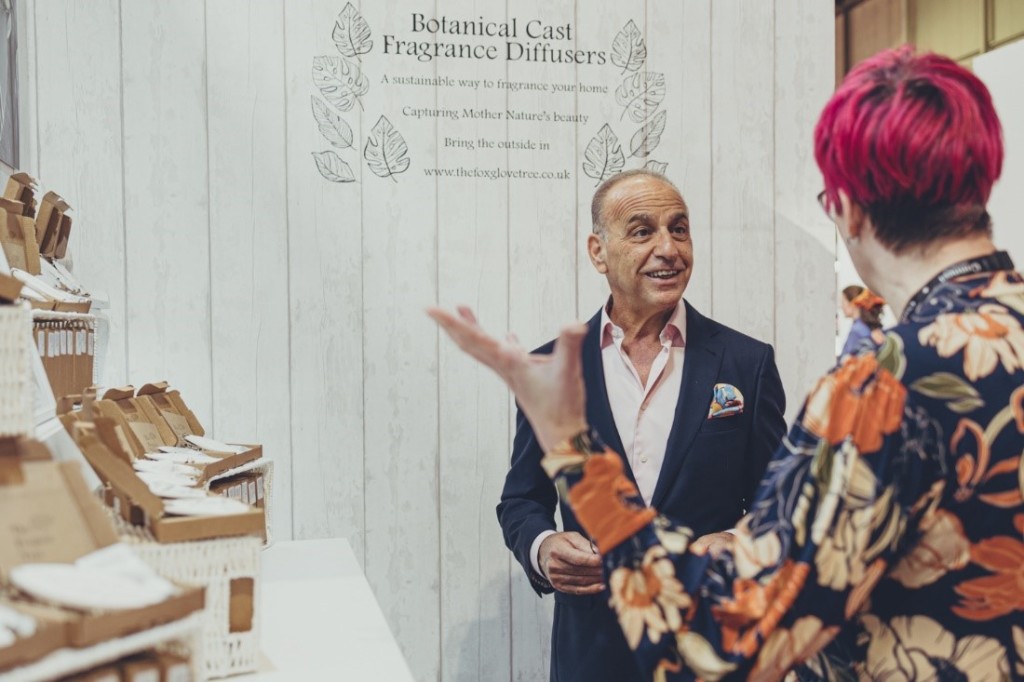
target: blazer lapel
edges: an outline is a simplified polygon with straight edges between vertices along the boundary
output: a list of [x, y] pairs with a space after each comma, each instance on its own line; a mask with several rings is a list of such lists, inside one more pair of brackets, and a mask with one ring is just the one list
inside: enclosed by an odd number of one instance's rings
[[721, 350], [716, 346], [713, 340], [718, 333], [703, 316], [686, 303], [687, 324], [683, 372], [675, 418], [667, 444], [665, 456], [652, 499], [652, 506], [656, 508], [660, 506], [680, 472], [684, 461], [690, 452], [690, 446], [700, 427], [706, 419], [712, 398], [713, 390], [722, 360]]
[[604, 440], [606, 445], [615, 450], [623, 460], [628, 477], [635, 483], [634, 475], [628, 462], [625, 457], [621, 437], [616, 427], [608, 396], [603, 366], [601, 343], [602, 330], [600, 328], [601, 310], [588, 322], [588, 333], [584, 340], [582, 351], [583, 373], [586, 391], [586, 407], [588, 423], [595, 428]]

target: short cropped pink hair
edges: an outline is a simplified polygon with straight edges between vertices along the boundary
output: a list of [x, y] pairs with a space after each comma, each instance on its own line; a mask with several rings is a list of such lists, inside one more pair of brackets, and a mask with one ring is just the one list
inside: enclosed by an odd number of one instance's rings
[[974, 74], [947, 58], [936, 54], [916, 54], [909, 45], [880, 53], [860, 63], [848, 74], [825, 107], [815, 128], [815, 157], [823, 174], [829, 206], [837, 205], [840, 188], [871, 217], [879, 240], [896, 251], [946, 237], [991, 229], [985, 205], [1003, 164], [1002, 130], [987, 88]]

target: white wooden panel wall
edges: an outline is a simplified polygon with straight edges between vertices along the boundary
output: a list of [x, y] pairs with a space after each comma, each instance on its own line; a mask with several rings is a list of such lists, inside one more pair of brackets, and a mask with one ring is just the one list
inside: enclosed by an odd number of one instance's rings
[[[349, 537], [417, 679], [535, 681], [548, 675], [552, 599], [537, 600], [517, 563], [504, 550], [494, 513], [509, 455], [513, 405], [494, 377], [476, 368], [443, 340], [422, 313], [427, 304], [471, 304], [490, 330], [514, 330], [529, 348], [545, 342], [572, 318], [589, 319], [606, 295], [584, 252], [594, 180], [581, 173], [582, 152], [604, 122], [614, 128], [630, 168], [644, 163], [629, 156], [630, 138], [640, 125], [622, 116], [614, 95], [620, 69], [510, 62], [396, 60], [374, 51], [360, 58], [370, 89], [344, 118], [353, 129], [354, 147], [333, 149], [352, 171], [353, 182], [327, 183], [310, 155], [333, 148], [319, 132], [311, 111], [313, 57], [338, 54], [330, 36], [341, 0], [189, 0], [185, 3], [27, 0], [29, 76], [26, 166], [76, 207], [75, 267], [85, 281], [111, 296], [113, 374], [136, 382], [165, 377], [181, 388], [216, 435], [258, 437], [277, 462], [275, 537]], [[616, 33], [631, 19], [642, 33], [648, 53], [643, 70], [665, 74], [666, 131], [651, 158], [665, 163], [690, 206], [696, 263], [687, 298], [704, 313], [775, 344], [792, 414], [808, 384], [831, 360], [834, 298], [832, 229], [813, 202], [821, 182], [811, 156], [811, 127], [831, 88], [832, 18], [828, 8], [747, 0], [634, 0], [596, 5], [573, 0], [439, 0], [405, 4], [354, 2], [379, 41], [384, 27], [406, 32], [411, 11], [455, 17], [542, 17], [550, 24], [571, 23], [582, 49], [609, 49]], [[570, 167], [572, 181], [435, 179], [423, 173], [430, 166], [492, 166], [495, 153], [445, 147], [447, 138], [542, 138], [552, 149], [505, 153], [508, 169]], [[387, 86], [380, 78], [385, 74], [608, 83], [609, 93], [542, 94], [499, 90]], [[587, 124], [539, 131], [536, 122], [413, 119], [399, 114], [403, 106], [565, 111], [590, 116]], [[381, 114], [410, 142], [410, 169], [391, 180], [369, 172], [362, 148]]]
[[127, 287], [126, 292], [128, 374], [131, 379], [172, 378], [198, 415], [212, 416], [210, 209], [208, 175], [208, 129], [206, 81], [206, 22], [204, 0], [184, 0], [175, 3], [125, 2], [121, 4], [122, 83], [123, 89], [125, 243]]
[[45, 87], [30, 89], [36, 95], [38, 116], [32, 116], [38, 126], [37, 144], [21, 145], [38, 153], [34, 164], [24, 166], [49, 188], [64, 196], [75, 210], [70, 254], [82, 281], [88, 283], [89, 289], [108, 297], [111, 331], [104, 365], [112, 383], [123, 383], [127, 375], [126, 318], [126, 258], [123, 207], [120, 22], [118, 0], [108, 0], [92, 3], [69, 3], [64, 0], [39, 0], [34, 7], [19, 8], [38, 28], [29, 35], [37, 43], [31, 53], [36, 61], [33, 73]]
[[[464, 356], [452, 343], [442, 343], [439, 349], [439, 382], [440, 588], [441, 680], [509, 680], [511, 665], [509, 562], [495, 519], [495, 492], [502, 485], [510, 443], [507, 420], [510, 399], [495, 376]], [[489, 329], [504, 330], [507, 324], [509, 301], [508, 276], [509, 199], [507, 182], [463, 179], [437, 183], [438, 299], [443, 306], [470, 305]], [[505, 139], [508, 127], [505, 121], [452, 120], [437, 120], [438, 155], [443, 164], [484, 168], [493, 166], [494, 151], [479, 149], [478, 139]], [[506, 96], [504, 91], [480, 87], [452, 89], [442, 101], [459, 110], [466, 108], [505, 109]], [[492, 81], [508, 78], [506, 62], [476, 61], [466, 65], [437, 62], [437, 75]], [[483, 0], [457, 0], [445, 3], [445, 13], [454, 16], [504, 15], [506, 3]], [[472, 151], [453, 145], [455, 139], [474, 141]]]
[[[348, 537], [359, 560], [364, 558], [364, 472], [363, 423], [364, 406], [362, 230], [362, 204], [359, 184], [336, 185], [322, 181], [310, 153], [328, 148], [312, 121], [311, 98], [316, 91], [311, 80], [312, 56], [334, 50], [329, 37], [338, 5], [327, 0], [284, 1], [286, 118], [287, 132], [288, 268], [289, 318], [277, 322], [290, 328], [290, 364], [292, 451], [292, 525], [295, 538]], [[361, 175], [362, 164], [353, 163], [357, 178]], [[360, 132], [358, 119], [352, 121], [354, 131]]]
[[776, 360], [787, 390], [787, 420], [797, 415], [804, 396], [818, 377], [834, 364], [835, 328], [833, 318], [836, 302], [835, 251], [836, 247], [835, 228], [815, 200], [823, 184], [813, 156], [813, 129], [821, 109], [832, 93], [833, 61], [812, 55], [823, 55], [834, 46], [834, 36], [820, 28], [834, 20], [833, 8], [827, 3], [801, 3], [777, 2], [774, 23], [775, 74], [774, 117], [774, 273], [774, 324]]
[[1020, 188], [1024, 185], [1024, 95], [1019, 86], [1019, 74], [1024, 61], [1024, 42], [1016, 41], [975, 58], [973, 65], [974, 71], [984, 82], [992, 94], [993, 101], [1002, 124], [1006, 154], [1001, 177], [993, 190], [989, 206], [993, 221], [993, 235], [997, 246], [1008, 251], [1019, 269], [1024, 266], [1024, 236], [1019, 226], [1019, 218], [1024, 201], [1021, 196]]
[[[212, 429], [220, 438], [256, 439], [275, 460], [273, 510], [291, 508], [290, 458], [276, 455], [290, 452], [290, 394], [288, 301], [288, 246], [286, 177], [283, 6], [282, 0], [220, 0], [206, 5], [207, 88], [209, 145], [210, 279], [212, 367]], [[290, 513], [272, 515], [273, 536], [286, 539], [291, 533]]]

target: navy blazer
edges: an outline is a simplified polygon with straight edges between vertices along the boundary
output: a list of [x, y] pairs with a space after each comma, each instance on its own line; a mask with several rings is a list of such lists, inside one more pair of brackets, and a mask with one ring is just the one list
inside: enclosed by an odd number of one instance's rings
[[[730, 528], [740, 519], [785, 431], [785, 398], [772, 347], [709, 319], [686, 303], [686, 336], [682, 383], [662, 468], [652, 497], [652, 506], [665, 515], [693, 529], [697, 536]], [[551, 681], [558, 682], [573, 680], [628, 682], [638, 675], [623, 635], [608, 604], [608, 592], [597, 595], [572, 595], [556, 592], [552, 642]], [[519, 409], [511, 462], [497, 512], [506, 544], [523, 567], [538, 595], [554, 591], [549, 582], [532, 568], [529, 549], [542, 531], [557, 530], [554, 515], [558, 494], [540, 464], [542, 453], [529, 423]], [[600, 310], [589, 322], [582, 350], [587, 420], [620, 455], [624, 452], [606, 392], [601, 351]], [[738, 388], [744, 397], [744, 412], [736, 416], [707, 420], [715, 384], [728, 383]], [[562, 505], [562, 530], [586, 534], [571, 511]], [[555, 343], [550, 342], [533, 352], [549, 355]], [[628, 461], [624, 470], [633, 478]]]

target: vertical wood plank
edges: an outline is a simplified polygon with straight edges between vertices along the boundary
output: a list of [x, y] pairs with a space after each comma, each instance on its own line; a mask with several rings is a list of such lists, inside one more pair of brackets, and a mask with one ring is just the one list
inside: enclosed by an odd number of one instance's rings
[[213, 396], [213, 432], [218, 438], [253, 439], [263, 444], [265, 456], [274, 459], [273, 537], [282, 540], [291, 538], [290, 424], [287, 196], [286, 191], [283, 6], [281, 0], [230, 0], [207, 3], [207, 89], [209, 104], [210, 222]]
[[[437, 300], [438, 273], [437, 180], [423, 172], [437, 160], [437, 118], [407, 116], [403, 110], [438, 106], [434, 88], [382, 83], [385, 74], [434, 78], [438, 63], [383, 53], [380, 47], [362, 56], [362, 68], [371, 85], [361, 104], [365, 106], [362, 151], [372, 135], [383, 143], [386, 130], [372, 128], [385, 116], [408, 146], [409, 168], [387, 178], [374, 174], [365, 158], [360, 160], [363, 207], [363, 311], [365, 438], [366, 573], [370, 584], [414, 674], [420, 679], [438, 679], [440, 670], [440, 580], [438, 408], [438, 331], [423, 309]], [[360, 8], [377, 42], [387, 33], [409, 34], [411, 8], [390, 3], [363, 2]], [[421, 8], [430, 17], [433, 13], [429, 6]]]
[[[592, 231], [591, 203], [594, 193], [601, 181], [586, 174], [582, 167], [588, 143], [607, 124], [615, 135], [624, 157], [623, 171], [643, 167], [648, 158], [659, 158], [660, 143], [647, 158], [631, 155], [631, 140], [645, 122], [662, 111], [662, 103], [650, 108], [642, 108], [646, 115], [641, 121], [633, 121], [616, 99], [616, 90], [623, 82], [636, 74], [642, 77], [654, 72], [664, 74], [651, 65], [650, 46], [647, 42], [645, 0], [625, 0], [598, 6], [577, 3], [577, 49], [607, 51], [608, 61], [604, 64], [581, 64], [576, 67], [576, 78], [582, 85], [605, 85], [608, 91], [597, 93], [581, 91], [577, 94], [577, 113], [588, 117], [587, 122], [576, 126], [577, 150], [577, 246], [579, 258], [577, 317], [588, 320], [607, 300], [609, 293], [605, 277], [594, 270], [586, 251], [586, 239]], [[627, 68], [616, 65], [612, 60], [613, 44], [618, 33], [625, 30], [629, 21], [639, 32], [648, 50], [646, 59]], [[668, 121], [679, 112], [668, 112]]]
[[908, 19], [906, 10], [907, 0], [866, 0], [851, 9], [847, 15], [847, 28], [849, 39], [847, 48], [849, 59], [847, 66], [847, 71], [862, 60], [882, 50], [901, 44], [909, 39], [907, 27]]
[[652, 70], [666, 75], [666, 96], [662, 105], [668, 113], [667, 128], [660, 145], [650, 156], [668, 164], [666, 176], [677, 185], [688, 206], [694, 253], [693, 272], [684, 295], [686, 300], [707, 316], [712, 314], [712, 274], [711, 202], [711, 9], [709, 0], [648, 0], [647, 21], [648, 62]]
[[[488, 370], [466, 356], [444, 337], [439, 348], [441, 600], [441, 681], [510, 679], [510, 627], [509, 564], [495, 512], [507, 466], [509, 393], [502, 383]], [[506, 328], [508, 311], [508, 194], [510, 179], [444, 178], [437, 182], [438, 248], [438, 300], [443, 307], [470, 304], [486, 329], [500, 333]], [[508, 138], [506, 121], [468, 118], [460, 114], [459, 120], [437, 120], [438, 166], [489, 169], [504, 167], [511, 154], [496, 145]], [[477, 87], [443, 87], [436, 90], [438, 106], [463, 112], [466, 108], [505, 111], [506, 91], [481, 84]], [[507, 62], [503, 60], [437, 61], [437, 74], [457, 80], [496, 81], [507, 78]], [[503, 21], [507, 3], [501, 0], [451, 0], [443, 4], [447, 16], [483, 17], [487, 21]], [[481, 148], [481, 138], [495, 146]], [[501, 44], [500, 40], [483, 40], [484, 44]]]
[[[69, 247], [77, 278], [92, 292], [109, 299], [109, 307], [104, 313], [109, 320], [107, 353], [103, 360], [108, 384], [120, 384], [126, 381], [126, 261], [123, 207], [121, 113], [121, 61], [119, 37], [119, 9], [117, 0], [103, 0], [86, 6], [64, 0], [43, 0], [17, 6], [20, 12], [32, 12], [38, 25], [32, 59], [36, 80], [34, 103], [38, 111], [38, 148], [26, 156], [45, 189], [59, 192], [73, 207], [74, 226]], [[30, 140], [23, 140], [22, 150], [34, 147]]]
[[17, 58], [17, 77], [19, 92], [19, 164], [21, 168], [36, 177], [38, 173], [37, 92], [37, 56], [38, 48], [35, 31], [36, 3], [22, 3], [16, 6], [18, 39]]
[[814, 198], [822, 183], [813, 155], [813, 130], [823, 106], [831, 94], [835, 73], [827, 58], [835, 52], [832, 8], [822, 3], [781, 3], [776, 3], [775, 26], [774, 120], [775, 276], [774, 298], [776, 359], [787, 394], [787, 419], [795, 416], [812, 382], [832, 365], [835, 330], [835, 229]]
[[[284, 2], [285, 50], [290, 341], [293, 534], [295, 538], [348, 537], [359, 560], [364, 560], [363, 364], [362, 203], [359, 183], [362, 172], [357, 149], [337, 149], [354, 171], [357, 183], [327, 182], [319, 173], [311, 153], [334, 149], [320, 133], [312, 111], [312, 96], [324, 100], [312, 80], [313, 56], [338, 53], [330, 38], [340, 5], [332, 0], [302, 0]], [[359, 136], [360, 119], [354, 110], [343, 117]]]
[[773, 4], [751, 0], [712, 3], [712, 111], [713, 195], [712, 270], [714, 279], [712, 295], [715, 320], [771, 344], [774, 334], [774, 317], [773, 150], [773, 55], [774, 51]]
[[[577, 313], [577, 272], [585, 256], [577, 239], [577, 206], [574, 180], [514, 179], [508, 185], [509, 256], [509, 307], [508, 328], [516, 333], [525, 347], [533, 348], [556, 336], [561, 326], [575, 317]], [[547, 680], [549, 669], [553, 598], [537, 599], [520, 565], [511, 558], [512, 681]], [[580, 172], [573, 125], [512, 120], [507, 122], [509, 139], [541, 139], [551, 144], [549, 149], [508, 152], [509, 168], [554, 170], [569, 169], [573, 179]], [[577, 14], [574, 0], [519, 0], [508, 3], [507, 19], [520, 18], [520, 23], [537, 16], [552, 25], [576, 24]], [[529, 112], [557, 111], [575, 113], [575, 98], [570, 94], [519, 90], [507, 94], [508, 109]], [[508, 62], [508, 81], [572, 83], [577, 69], [568, 64], [549, 64], [542, 69], [536, 64], [519, 60]], [[509, 462], [507, 448], [504, 462]]]
[[201, 0], [186, 0], [174, 3], [122, 2], [121, 14], [124, 132], [125, 253], [127, 282], [128, 377], [135, 382], [169, 379], [205, 424], [212, 424], [211, 373], [209, 223], [205, 66], [205, 3]]

